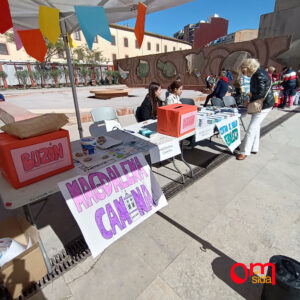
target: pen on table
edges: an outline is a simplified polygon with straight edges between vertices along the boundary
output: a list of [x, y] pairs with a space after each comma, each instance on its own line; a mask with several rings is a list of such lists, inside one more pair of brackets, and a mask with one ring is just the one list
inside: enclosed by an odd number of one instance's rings
[[124, 129], [123, 130], [124, 132], [133, 133], [135, 133], [135, 131]]

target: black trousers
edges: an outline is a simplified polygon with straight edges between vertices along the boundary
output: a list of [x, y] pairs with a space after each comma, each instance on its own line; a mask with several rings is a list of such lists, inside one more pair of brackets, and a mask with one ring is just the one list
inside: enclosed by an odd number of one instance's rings
[[215, 95], [212, 93], [208, 95], [204, 104], [204, 107], [206, 107], [210, 99], [214, 97]]

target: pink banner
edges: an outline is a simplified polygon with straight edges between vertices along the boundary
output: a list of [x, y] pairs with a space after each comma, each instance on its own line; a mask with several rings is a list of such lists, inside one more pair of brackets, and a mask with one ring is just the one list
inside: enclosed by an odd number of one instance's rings
[[19, 50], [23, 47], [23, 45], [18, 33], [19, 30], [25, 30], [19, 27], [13, 27], [14, 34], [14, 38], [16, 46], [16, 49]]

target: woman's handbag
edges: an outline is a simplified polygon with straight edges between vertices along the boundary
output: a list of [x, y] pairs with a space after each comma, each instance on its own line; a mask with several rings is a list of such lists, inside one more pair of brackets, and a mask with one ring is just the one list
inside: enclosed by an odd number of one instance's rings
[[256, 100], [249, 103], [247, 107], [248, 109], [248, 114], [253, 114], [260, 113], [262, 111], [263, 103], [269, 92], [272, 86], [272, 82], [270, 86], [270, 87], [267, 92], [264, 98], [261, 98]]

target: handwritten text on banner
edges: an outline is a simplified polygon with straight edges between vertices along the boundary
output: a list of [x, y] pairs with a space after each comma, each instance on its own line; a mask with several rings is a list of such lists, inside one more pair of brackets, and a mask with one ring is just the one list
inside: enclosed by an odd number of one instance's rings
[[58, 184], [67, 204], [80, 228], [94, 258], [103, 251], [108, 246], [163, 207], [167, 205], [166, 199], [159, 185], [151, 171], [143, 155], [139, 154], [125, 159], [108, 167], [93, 172], [87, 175], [73, 178]]

